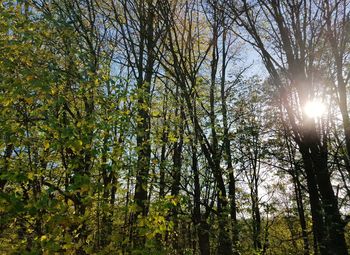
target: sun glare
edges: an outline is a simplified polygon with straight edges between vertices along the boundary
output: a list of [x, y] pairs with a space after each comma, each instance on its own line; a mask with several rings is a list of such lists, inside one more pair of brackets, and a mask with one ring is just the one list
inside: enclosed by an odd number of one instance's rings
[[312, 100], [314, 101], [310, 101], [305, 105], [304, 110], [305, 114], [309, 117], [311, 118], [315, 118], [320, 117], [325, 113], [326, 109], [325, 105], [320, 101], [316, 100]]

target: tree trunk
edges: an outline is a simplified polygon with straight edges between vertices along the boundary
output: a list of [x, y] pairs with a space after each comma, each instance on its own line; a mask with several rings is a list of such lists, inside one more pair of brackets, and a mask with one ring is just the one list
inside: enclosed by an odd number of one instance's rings
[[226, 30], [224, 27], [222, 42], [222, 59], [221, 82], [221, 109], [223, 121], [223, 141], [224, 151], [226, 155], [227, 159], [227, 169], [229, 177], [229, 191], [230, 211], [231, 219], [232, 235], [231, 233], [232, 239], [232, 244], [234, 252], [234, 255], [238, 254], [238, 237], [237, 218], [236, 214], [237, 210], [236, 201], [236, 181], [234, 176], [234, 172], [230, 145], [228, 120], [227, 111], [226, 95], [225, 91], [226, 71], [226, 54], [227, 56], [226, 47]]
[[[317, 247], [322, 255], [327, 254], [327, 249], [328, 249], [325, 238], [326, 234], [325, 224], [323, 217], [323, 211], [319, 195], [318, 190], [315, 174], [313, 168], [310, 154], [304, 146], [300, 146], [300, 152], [302, 156], [305, 171], [306, 175], [307, 185], [309, 195], [309, 199], [311, 208], [312, 222], [312, 226], [314, 235], [317, 241], [318, 247]], [[318, 252], [315, 249], [314, 253]]]
[[295, 171], [293, 175], [293, 180], [295, 195], [295, 200], [296, 198], [298, 212], [299, 218], [302, 234], [304, 249], [304, 255], [309, 255], [310, 253], [310, 248], [308, 236], [307, 231], [307, 225], [305, 216], [303, 200], [302, 195], [301, 186], [298, 175], [298, 169], [295, 165], [294, 171]]
[[210, 255], [210, 246], [209, 235], [210, 227], [205, 216], [201, 214], [200, 207], [201, 200], [200, 197], [201, 189], [200, 191], [200, 186], [198, 166], [198, 157], [197, 153], [196, 144], [192, 144], [192, 170], [194, 177], [194, 206], [193, 221], [196, 228], [196, 232], [198, 236], [198, 242], [200, 253], [202, 255]]
[[[154, 17], [155, 13], [153, 4], [151, 0], [149, 0], [144, 3], [138, 3], [141, 5], [140, 16], [140, 55], [138, 61], [138, 81], [137, 86], [138, 90], [137, 113], [137, 133], [136, 137], [138, 150], [137, 161], [137, 171], [135, 188], [134, 201], [137, 206], [135, 214], [133, 216], [133, 225], [137, 222], [139, 216], [147, 217], [148, 211], [148, 181], [150, 168], [151, 150], [150, 136], [151, 132], [151, 118], [150, 114], [151, 92], [151, 84], [154, 70], [153, 69], [155, 60], [154, 51]], [[135, 237], [134, 239], [136, 247], [143, 248], [145, 239], [140, 235], [140, 231], [136, 230]], [[147, 58], [144, 64], [144, 59], [143, 54], [147, 54]]]
[[218, 253], [223, 255], [228, 254], [232, 254], [232, 244], [231, 239], [229, 233], [229, 224], [227, 207], [228, 205], [226, 190], [220, 165], [220, 155], [218, 143], [218, 139], [216, 129], [215, 99], [215, 95], [216, 79], [218, 64], [218, 25], [217, 8], [214, 8], [213, 11], [214, 12], [213, 16], [214, 21], [212, 26], [213, 32], [213, 39], [211, 67], [211, 73], [210, 96], [210, 116], [212, 139], [211, 149], [212, 151], [212, 170], [218, 184], [217, 203], [217, 213], [219, 224], [218, 247]]
[[[180, 119], [179, 128], [177, 128], [176, 136], [178, 136], [177, 140], [174, 144], [173, 161], [173, 171], [172, 175], [173, 179], [171, 189], [171, 195], [175, 197], [175, 198], [179, 195], [180, 189], [181, 174], [182, 162], [183, 137], [184, 129], [184, 121], [185, 115], [182, 104], [179, 109], [176, 109], [175, 114], [177, 115], [178, 111], [180, 111]], [[179, 232], [178, 211], [179, 208], [177, 203], [172, 209], [172, 219], [174, 223], [174, 228], [175, 232]], [[176, 235], [175, 243], [174, 241], [173, 246], [177, 253], [180, 253], [181, 246], [179, 244], [179, 239], [180, 235]]]
[[325, 224], [328, 231], [328, 253], [331, 254], [347, 255], [348, 254], [345, 240], [344, 231], [345, 226], [341, 218], [338, 206], [338, 202], [333, 190], [327, 165], [327, 151], [316, 151], [317, 153], [311, 149], [311, 155], [315, 168], [316, 176], [318, 184], [325, 216]]

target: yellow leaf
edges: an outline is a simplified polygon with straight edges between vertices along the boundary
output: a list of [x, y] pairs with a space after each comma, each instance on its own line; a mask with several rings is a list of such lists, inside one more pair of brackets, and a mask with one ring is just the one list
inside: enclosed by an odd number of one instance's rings
[[49, 147], [50, 146], [49, 141], [45, 141], [44, 144], [44, 148], [46, 151]]
[[34, 178], [34, 174], [35, 173], [32, 172], [28, 173], [28, 178], [29, 180], [33, 180]]
[[176, 143], [177, 139], [174, 135], [175, 134], [170, 133], [168, 137], [169, 141], [174, 143], [175, 141]]
[[73, 150], [78, 151], [81, 149], [82, 149], [83, 142], [80, 140], [75, 140], [72, 142]]
[[3, 101], [3, 105], [6, 107], [10, 105], [11, 101], [11, 99], [6, 99]]
[[32, 104], [33, 102], [33, 98], [26, 98], [25, 100], [28, 104]]
[[54, 87], [52, 87], [51, 90], [51, 94], [54, 95], [57, 93], [57, 89]]
[[65, 244], [64, 243], [63, 248], [68, 250], [72, 249], [73, 245], [73, 244], [68, 243], [70, 244]]

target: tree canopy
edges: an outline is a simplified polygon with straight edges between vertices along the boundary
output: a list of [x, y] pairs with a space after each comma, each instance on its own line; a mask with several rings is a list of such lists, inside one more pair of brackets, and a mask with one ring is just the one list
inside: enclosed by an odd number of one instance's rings
[[349, 111], [350, 61], [350, 0], [173, 0], [0, 0], [0, 254], [101, 254], [284, 255], [348, 255], [350, 248], [350, 117]]

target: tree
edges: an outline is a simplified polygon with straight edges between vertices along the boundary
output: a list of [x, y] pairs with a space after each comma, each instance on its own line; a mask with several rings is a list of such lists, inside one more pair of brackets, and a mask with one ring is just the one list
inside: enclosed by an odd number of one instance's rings
[[[231, 3], [234, 18], [246, 29], [252, 39], [252, 45], [258, 49], [263, 59], [265, 65], [271, 76], [271, 81], [280, 92], [281, 103], [285, 110], [287, 118], [295, 140], [298, 145], [303, 158], [307, 179], [314, 225], [321, 254], [337, 253], [342, 254], [347, 254], [344, 236], [344, 225], [340, 216], [338, 202], [331, 184], [330, 175], [327, 165], [327, 134], [321, 133], [317, 128], [318, 124], [315, 119], [307, 117], [305, 113], [298, 113], [308, 100], [312, 100], [316, 93], [315, 76], [318, 72], [318, 67], [315, 63], [315, 55], [319, 49], [318, 44], [322, 35], [324, 24], [318, 10], [314, 13], [307, 11], [313, 8], [305, 0], [300, 4], [295, 2], [286, 4], [276, 1], [260, 1], [254, 5], [242, 0], [239, 8]], [[263, 13], [269, 28], [265, 34], [259, 29], [256, 12]], [[275, 55], [264, 42], [263, 36], [274, 38], [273, 45], [282, 53], [281, 57]], [[320, 20], [316, 25], [315, 20]], [[292, 101], [296, 97], [298, 101]], [[298, 108], [293, 108], [294, 104]]]
[[[279, 1], [275, 0], [241, 1], [182, 0], [174, 1], [152, 0], [141, 1], [119, 0], [66, 0], [60, 1], [24, 0], [0, 2], [0, 250], [7, 254], [248, 254], [347, 254], [350, 196], [347, 95], [349, 42], [348, 33], [348, 1]], [[322, 100], [316, 115], [305, 110], [305, 106]], [[252, 49], [261, 54], [262, 66]], [[267, 76], [262, 73], [263, 66], [268, 70]]]

